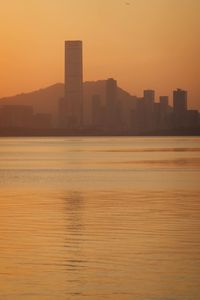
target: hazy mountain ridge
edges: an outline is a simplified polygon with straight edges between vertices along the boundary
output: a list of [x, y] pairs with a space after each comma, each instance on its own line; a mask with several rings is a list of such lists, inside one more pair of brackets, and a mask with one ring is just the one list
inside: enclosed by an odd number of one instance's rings
[[[20, 94], [13, 96], [8, 97], [0, 98], [0, 106], [7, 105], [31, 105], [36, 113], [51, 113], [55, 120], [58, 114], [58, 107], [59, 99], [63, 97], [64, 93], [64, 83], [57, 83], [53, 85], [34, 91]], [[106, 80], [100, 80], [96, 81], [88, 81], [84, 82], [83, 86], [84, 102], [84, 115], [89, 124], [91, 116], [91, 112], [92, 96], [96, 94], [100, 95], [103, 104], [105, 101], [105, 86]], [[118, 88], [118, 97], [120, 101], [125, 101], [130, 99], [131, 95], [119, 87]]]
[[19, 94], [14, 96], [3, 98], [0, 99], [0, 105], [28, 105], [33, 106], [35, 112], [40, 112], [53, 113], [53, 114], [57, 111], [58, 99], [62, 97], [63, 95], [63, 85], [62, 83], [58, 83], [45, 88], [44, 88], [34, 91], [26, 93]]

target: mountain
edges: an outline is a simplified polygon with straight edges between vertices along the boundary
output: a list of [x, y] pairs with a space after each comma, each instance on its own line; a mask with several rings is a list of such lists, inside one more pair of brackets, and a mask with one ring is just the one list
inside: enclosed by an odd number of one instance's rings
[[[58, 116], [58, 107], [59, 99], [63, 97], [64, 93], [64, 83], [56, 83], [54, 85], [28, 93], [24, 93], [14, 96], [3, 98], [0, 99], [0, 106], [7, 105], [31, 105], [36, 113], [48, 113], [52, 114], [55, 122]], [[91, 106], [92, 102], [91, 102], [93, 94], [98, 94], [101, 98], [103, 103], [105, 103], [105, 88], [106, 80], [101, 80], [97, 81], [92, 81], [84, 82], [83, 86], [84, 102], [84, 118], [89, 125], [91, 118]], [[122, 105], [126, 111], [126, 105], [128, 108], [128, 104], [132, 98], [130, 94], [118, 87], [118, 98], [123, 105]]]
[[56, 84], [36, 91], [35, 91], [27, 93], [24, 93], [14, 96], [3, 98], [0, 99], [0, 106], [5, 105], [29, 105], [33, 107], [35, 112], [51, 113], [55, 116], [57, 114], [58, 100], [60, 98], [63, 96], [63, 84], [59, 83]]

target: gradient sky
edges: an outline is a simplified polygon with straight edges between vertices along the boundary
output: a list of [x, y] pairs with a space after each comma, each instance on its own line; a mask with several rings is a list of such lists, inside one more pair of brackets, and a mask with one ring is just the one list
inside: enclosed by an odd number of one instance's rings
[[150, 88], [156, 90], [156, 95], [171, 95], [174, 88], [181, 88], [189, 90], [189, 101], [190, 107], [200, 109], [200, 0], [82, 0], [1, 0], [0, 15], [1, 24], [0, 29], [1, 44], [0, 49], [0, 97], [12, 95], [18, 93], [32, 91], [64, 80], [64, 40], [83, 39], [84, 47], [84, 80], [92, 80], [105, 79], [109, 77], [114, 77], [122, 88], [138, 96], [142, 95], [143, 89]]

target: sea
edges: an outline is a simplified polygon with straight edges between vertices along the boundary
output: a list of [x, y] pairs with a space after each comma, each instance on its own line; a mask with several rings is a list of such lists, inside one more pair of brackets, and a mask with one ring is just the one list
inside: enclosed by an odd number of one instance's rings
[[200, 300], [200, 137], [17, 137], [0, 138], [0, 300], [7, 300]]

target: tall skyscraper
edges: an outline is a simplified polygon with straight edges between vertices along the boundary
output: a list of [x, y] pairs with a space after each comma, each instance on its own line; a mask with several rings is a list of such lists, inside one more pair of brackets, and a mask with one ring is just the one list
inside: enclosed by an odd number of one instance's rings
[[177, 129], [184, 128], [188, 125], [186, 125], [187, 113], [187, 91], [182, 90], [180, 89], [176, 89], [178, 90], [173, 91], [173, 111], [174, 109], [173, 119], [174, 127]]
[[96, 94], [92, 96], [92, 123], [93, 127], [98, 129], [102, 127], [103, 123], [103, 107], [101, 101], [101, 99], [99, 95]]
[[144, 90], [144, 100], [145, 106], [146, 106], [148, 110], [152, 112], [153, 110], [154, 103], [155, 99], [155, 91], [153, 90]]
[[187, 91], [182, 90], [180, 89], [175, 90], [177, 91], [173, 91], [173, 102], [174, 112], [177, 114], [181, 114], [187, 111]]
[[160, 101], [159, 105], [160, 103], [159, 120], [159, 129], [162, 129], [163, 130], [168, 128], [169, 110], [169, 97], [167, 96], [160, 96]]
[[65, 41], [65, 93], [64, 100], [66, 104], [66, 126], [69, 128], [73, 128], [77, 129], [82, 126], [83, 116], [83, 73], [82, 50], [82, 41]]
[[167, 113], [168, 109], [169, 101], [169, 97], [167, 96], [160, 96], [160, 108], [162, 113]]
[[145, 126], [147, 131], [150, 131], [154, 129], [154, 123], [153, 116], [154, 110], [155, 92], [154, 90], [144, 90], [144, 108], [145, 122]]
[[119, 126], [120, 128], [121, 120], [120, 111], [120, 107], [118, 99], [118, 92], [117, 81], [112, 78], [110, 78], [106, 80], [106, 88], [105, 92], [106, 96], [106, 110], [107, 128], [110, 130], [118, 130]]
[[110, 78], [106, 80], [106, 103], [107, 107], [110, 112], [113, 112], [116, 105], [117, 99], [117, 81], [112, 78]]

